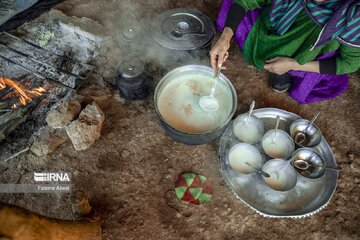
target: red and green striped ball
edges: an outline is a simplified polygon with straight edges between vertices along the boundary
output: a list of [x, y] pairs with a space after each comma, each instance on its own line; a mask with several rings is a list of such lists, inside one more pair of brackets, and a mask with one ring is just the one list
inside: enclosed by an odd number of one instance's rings
[[197, 205], [203, 204], [211, 200], [213, 191], [209, 181], [207, 180], [205, 176], [193, 173], [182, 173], [179, 177], [175, 185], [175, 192], [179, 200]]

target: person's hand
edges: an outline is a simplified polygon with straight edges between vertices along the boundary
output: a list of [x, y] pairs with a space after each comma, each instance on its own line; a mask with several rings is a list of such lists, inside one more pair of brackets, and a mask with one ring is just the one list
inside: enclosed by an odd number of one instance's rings
[[276, 57], [269, 60], [267, 60], [265, 66], [264, 64], [264, 69], [268, 70], [270, 72], [280, 75], [286, 73], [291, 70], [295, 70], [298, 66], [299, 65], [296, 60], [291, 58], [285, 57]]
[[215, 72], [216, 71], [216, 67], [219, 66], [221, 67], [227, 59], [229, 55], [228, 50], [230, 47], [230, 42], [233, 35], [233, 31], [229, 28], [225, 28], [221, 36], [214, 46], [212, 48], [210, 52], [210, 55], [211, 65]]

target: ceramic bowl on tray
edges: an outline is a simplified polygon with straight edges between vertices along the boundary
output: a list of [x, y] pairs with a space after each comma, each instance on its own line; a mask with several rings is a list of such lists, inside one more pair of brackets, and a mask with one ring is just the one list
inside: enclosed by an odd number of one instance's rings
[[272, 129], [268, 131], [267, 131], [263, 137], [261, 143], [262, 147], [267, 155], [273, 158], [276, 158], [287, 159], [291, 156], [295, 149], [295, 145], [292, 138], [284, 131], [283, 130], [279, 130], [275, 131], [276, 130]]
[[239, 115], [234, 121], [233, 126], [233, 130], [236, 137], [241, 141], [245, 143], [251, 144], [255, 144], [261, 141], [262, 137], [264, 133], [264, 129], [262, 121], [254, 116], [249, 116], [248, 113], [244, 113], [246, 114]]
[[255, 147], [249, 144], [245, 143], [238, 143], [231, 148], [228, 155], [229, 157], [229, 162], [232, 168], [240, 173], [247, 174], [253, 173], [261, 169], [264, 163], [264, 161], [263, 157]]
[[[219, 153], [220, 169], [222, 175], [231, 189], [239, 199], [262, 216], [271, 217], [304, 217], [309, 216], [318, 212], [328, 204], [334, 193], [337, 185], [338, 171], [327, 171], [320, 178], [314, 179], [306, 178], [297, 173], [297, 181], [295, 186], [287, 191], [278, 191], [269, 187], [260, 173], [256, 172], [249, 174], [242, 174], [234, 170], [230, 165], [228, 155], [231, 148], [240, 142], [233, 133], [232, 121], [225, 131], [220, 141]], [[280, 109], [271, 108], [255, 109], [253, 115], [262, 120], [264, 124], [265, 131], [273, 129], [276, 120], [276, 116], [280, 115], [280, 122], [279, 129], [289, 133], [290, 125], [296, 120], [301, 118], [297, 115]], [[331, 150], [325, 139], [322, 136], [320, 143], [312, 149], [317, 152], [326, 163], [327, 166], [336, 167], [336, 163]], [[261, 150], [260, 143], [254, 146]], [[271, 160], [268, 156], [267, 160]]]

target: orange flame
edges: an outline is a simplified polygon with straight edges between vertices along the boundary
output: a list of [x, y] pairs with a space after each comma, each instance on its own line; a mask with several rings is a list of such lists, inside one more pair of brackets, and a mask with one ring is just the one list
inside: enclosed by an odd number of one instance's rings
[[[21, 104], [21, 105], [25, 106], [27, 104], [31, 102], [34, 97], [43, 95], [46, 91], [47, 90], [41, 87], [38, 87], [32, 90], [25, 89], [21, 84], [10, 79], [6, 78], [0, 77], [0, 90], [4, 89], [7, 87], [12, 87], [14, 93], [10, 93], [8, 94], [3, 98], [7, 98], [14, 94], [19, 96], [19, 100]], [[15, 104], [13, 104], [12, 108], [16, 108], [19, 107]]]

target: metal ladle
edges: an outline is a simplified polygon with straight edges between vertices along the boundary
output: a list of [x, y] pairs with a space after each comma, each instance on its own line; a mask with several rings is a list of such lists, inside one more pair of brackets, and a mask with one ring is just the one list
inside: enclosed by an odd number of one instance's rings
[[292, 165], [299, 174], [305, 177], [312, 179], [316, 179], [322, 177], [325, 173], [325, 169], [330, 169], [339, 171], [342, 169], [339, 167], [330, 167], [326, 166], [326, 163], [322, 157], [317, 153], [310, 149], [304, 148], [300, 149], [298, 149], [295, 153], [291, 162]]
[[249, 113], [246, 120], [246, 124], [248, 122], [251, 115], [255, 107], [255, 101], [253, 101], [250, 106], [249, 111]]
[[270, 177], [270, 175], [262, 170], [257, 168], [256, 167], [252, 165], [247, 162], [245, 162], [245, 164], [251, 167], [259, 173], [265, 177], [268, 178]]
[[171, 35], [177, 38], [180, 38], [184, 36], [197, 36], [199, 37], [206, 36], [206, 33], [197, 33], [195, 32], [183, 33], [177, 30], [175, 30], [171, 32]]
[[[306, 160], [298, 159], [299, 160], [295, 160], [293, 164], [295, 168], [297, 168], [301, 170], [307, 170], [312, 167], [314, 166], [314, 165], [310, 163]], [[327, 169], [331, 169], [340, 171], [343, 169], [340, 167], [330, 167], [323, 165], [318, 166], [321, 167], [325, 167]]]
[[215, 89], [217, 84], [221, 69], [221, 66], [217, 65], [217, 67], [215, 73], [214, 78], [211, 89], [211, 93], [210, 95], [201, 97], [199, 101], [199, 104], [202, 110], [206, 112], [214, 112], [218, 110], [219, 106], [218, 100], [214, 97]]
[[294, 139], [297, 144], [301, 144], [305, 141], [306, 137], [306, 132], [307, 132], [309, 127], [313, 124], [318, 117], [320, 113], [321, 112], [317, 113], [309, 123], [304, 130], [299, 132], [295, 135]]
[[276, 122], [275, 131], [273, 136], [273, 140], [272, 140], [271, 144], [275, 144], [276, 142], [276, 136], [280, 121], [280, 117], [278, 114], [276, 117]]

